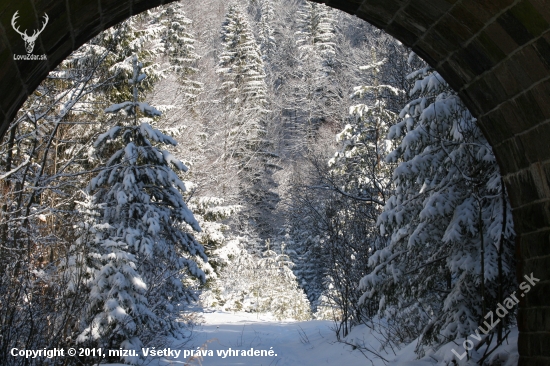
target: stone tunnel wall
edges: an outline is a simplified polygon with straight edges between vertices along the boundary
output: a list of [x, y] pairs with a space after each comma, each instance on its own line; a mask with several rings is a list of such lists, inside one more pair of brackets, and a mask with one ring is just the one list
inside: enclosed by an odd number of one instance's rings
[[[514, 221], [517, 233], [518, 279], [531, 272], [541, 280], [521, 302], [518, 320], [520, 329], [519, 348], [521, 365], [550, 365], [550, 31], [550, 0], [328, 0], [319, 1], [357, 16], [383, 29], [410, 47], [443, 75], [478, 119], [481, 127], [493, 147], [508, 189], [513, 208]], [[22, 103], [54, 67], [78, 47], [101, 31], [133, 15], [164, 2], [160, 0], [19, 0], [0, 2], [0, 136], [4, 133]], [[22, 28], [39, 29], [44, 12], [49, 15], [49, 23], [37, 40], [33, 54], [47, 54], [47, 61], [14, 61], [14, 55], [25, 55], [24, 42], [11, 26], [11, 18], [17, 10], [20, 15], [18, 22]]]

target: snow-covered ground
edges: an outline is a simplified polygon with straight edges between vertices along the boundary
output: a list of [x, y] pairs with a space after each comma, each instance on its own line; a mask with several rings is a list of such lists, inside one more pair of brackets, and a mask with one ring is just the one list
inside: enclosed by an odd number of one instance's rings
[[[268, 314], [234, 313], [213, 311], [204, 313], [204, 323], [194, 329], [192, 340], [182, 347], [173, 346], [170, 350], [171, 356], [149, 357], [145, 363], [150, 366], [181, 365], [221, 366], [240, 365], [282, 366], [353, 365], [393, 366], [402, 365], [407, 366], [454, 365], [452, 360], [456, 358], [451, 351], [453, 347], [460, 355], [464, 352], [460, 343], [450, 343], [440, 348], [437, 352], [416, 361], [415, 342], [394, 352], [388, 349], [379, 353], [385, 360], [368, 351], [355, 349], [350, 345], [336, 341], [332, 322], [319, 320], [298, 322], [292, 321], [278, 321]], [[345, 340], [349, 344], [367, 345], [372, 350], [378, 352], [380, 335], [372, 332], [366, 326], [354, 328]], [[499, 357], [499, 365], [508, 366], [517, 365], [517, 328], [510, 333], [509, 344], [490, 356], [494, 360]], [[456, 365], [475, 365], [465, 358]], [[198, 349], [201, 355], [196, 355]]]
[[[340, 364], [345, 365], [365, 365], [365, 358], [358, 352], [350, 352], [352, 347], [335, 342], [334, 332], [330, 329], [333, 324], [329, 321], [285, 322], [276, 321], [268, 315], [261, 315], [245, 313], [233, 313], [214, 312], [205, 314], [205, 324], [196, 329], [194, 344], [198, 346], [206, 345], [208, 349], [213, 350], [214, 357], [204, 357], [202, 362], [204, 366], [231, 365], [294, 365], [307, 366]], [[216, 355], [218, 350], [248, 350], [252, 349], [257, 350], [273, 350], [274, 356], [229, 356], [225, 357]]]

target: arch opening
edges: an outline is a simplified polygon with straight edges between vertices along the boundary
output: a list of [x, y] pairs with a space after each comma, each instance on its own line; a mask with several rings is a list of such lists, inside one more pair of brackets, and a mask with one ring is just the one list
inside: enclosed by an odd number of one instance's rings
[[[521, 363], [549, 362], [542, 350], [530, 345], [548, 342], [550, 324], [536, 319], [550, 319], [550, 309], [543, 295], [550, 290], [550, 279], [546, 271], [550, 266], [550, 182], [550, 146], [547, 142], [550, 137], [550, 41], [550, 4], [543, 0], [504, 1], [475, 3], [466, 1], [367, 1], [324, 1], [327, 5], [357, 16], [382, 29], [408, 46], [437, 70], [459, 94], [476, 118], [494, 150], [509, 192], [517, 231], [518, 275], [540, 273], [541, 282], [521, 306], [519, 314]], [[135, 14], [159, 5], [163, 1], [116, 1], [112, 0], [67, 2], [27, 0], [1, 4], [0, 69], [0, 118], [3, 122], [0, 131], [2, 135], [25, 99], [54, 68], [82, 44], [100, 32]], [[22, 29], [41, 29], [44, 13], [49, 15], [48, 24], [37, 38], [33, 53], [47, 56], [47, 61], [14, 60], [14, 55], [28, 54], [21, 36], [12, 26], [12, 18], [17, 10], [21, 15], [18, 20]]]

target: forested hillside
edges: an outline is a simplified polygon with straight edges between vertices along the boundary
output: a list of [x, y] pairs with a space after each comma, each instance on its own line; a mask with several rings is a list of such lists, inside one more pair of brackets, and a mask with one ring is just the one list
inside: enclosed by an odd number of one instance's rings
[[[399, 42], [364, 21], [319, 4], [298, 0], [208, 0], [171, 3], [131, 18], [96, 36], [58, 66], [27, 100], [3, 138], [0, 148], [0, 365], [26, 365], [26, 359], [10, 357], [11, 348], [85, 347], [136, 350], [125, 357], [98, 358], [95, 354], [56, 360], [35, 359], [36, 364], [90, 365], [98, 361], [142, 364], [141, 348], [187, 341], [201, 308], [271, 314], [277, 319], [333, 319], [336, 338], [371, 354], [416, 343], [416, 355], [423, 358], [448, 343], [480, 332], [475, 362], [485, 363], [515, 325], [515, 308], [491, 330], [485, 317], [516, 290], [513, 222], [507, 195], [492, 149], [467, 108], [437, 72]], [[367, 326], [380, 335], [378, 349], [348, 338], [356, 326]]]

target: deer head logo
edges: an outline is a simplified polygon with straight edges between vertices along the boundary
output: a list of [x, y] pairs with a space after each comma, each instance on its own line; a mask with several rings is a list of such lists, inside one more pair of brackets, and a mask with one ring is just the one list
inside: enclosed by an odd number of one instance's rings
[[23, 32], [20, 31], [18, 26], [16, 26], [16, 21], [19, 16], [17, 10], [12, 17], [11, 24], [14, 30], [19, 34], [20, 34], [25, 43], [25, 47], [28, 54], [32, 53], [35, 45], [35, 42], [39, 34], [43, 31], [47, 24], [49, 19], [47, 15], [48, 14], [44, 14], [44, 22], [42, 26], [42, 29], [38, 30], [34, 30], [31, 36], [27, 35], [27, 29]]

